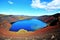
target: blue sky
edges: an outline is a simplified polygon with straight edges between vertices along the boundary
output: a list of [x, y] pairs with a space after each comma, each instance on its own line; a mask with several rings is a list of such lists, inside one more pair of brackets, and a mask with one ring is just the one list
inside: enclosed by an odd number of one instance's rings
[[0, 0], [0, 14], [15, 15], [26, 15], [35, 16], [46, 15], [50, 15], [60, 12], [60, 4], [59, 6], [60, 2], [59, 0]]

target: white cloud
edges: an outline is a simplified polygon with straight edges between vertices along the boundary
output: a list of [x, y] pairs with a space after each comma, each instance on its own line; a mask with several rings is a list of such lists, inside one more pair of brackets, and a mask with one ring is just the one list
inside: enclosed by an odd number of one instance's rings
[[60, 0], [52, 0], [52, 1], [48, 3], [46, 2], [42, 2], [41, 4], [41, 0], [32, 0], [32, 2], [31, 6], [34, 8], [40, 8], [48, 10], [55, 10], [60, 9]]
[[9, 4], [13, 4], [15, 2], [9, 1], [8, 2]]

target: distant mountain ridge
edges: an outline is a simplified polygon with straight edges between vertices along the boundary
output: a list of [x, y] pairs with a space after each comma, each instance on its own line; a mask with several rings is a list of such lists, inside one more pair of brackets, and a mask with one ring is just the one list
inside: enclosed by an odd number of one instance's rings
[[[6, 15], [0, 14], [0, 21], [5, 20], [7, 20], [9, 22], [14, 22], [18, 20], [30, 19], [33, 18], [44, 21], [44, 22], [49, 23], [50, 23], [52, 19], [53, 21], [58, 14], [59, 16], [60, 14], [60, 13], [55, 13], [57, 14], [52, 15], [48, 15], [38, 16], [28, 16], [20, 15], [22, 16], [12, 15]], [[55, 16], [53, 15], [57, 15], [56, 16]]]

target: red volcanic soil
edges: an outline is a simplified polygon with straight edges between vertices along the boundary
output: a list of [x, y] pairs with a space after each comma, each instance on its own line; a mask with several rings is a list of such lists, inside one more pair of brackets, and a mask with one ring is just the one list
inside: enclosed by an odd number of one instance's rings
[[46, 34], [59, 32], [60, 31], [60, 27], [57, 25], [53, 26], [49, 26], [45, 28], [40, 29], [34, 32], [28, 32], [24, 34], [22, 32], [22, 34], [19, 32], [11, 32], [8, 30], [2, 27], [0, 27], [0, 36], [7, 37], [23, 37], [27, 36], [27, 37], [31, 36], [35, 36], [36, 38], [36, 36], [40, 37], [44, 37]]
[[33, 36], [37, 36], [41, 38], [47, 38], [52, 36], [53, 35], [60, 35], [57, 33], [60, 33], [60, 26], [56, 25], [54, 26], [49, 26], [45, 28], [40, 29], [34, 32], [33, 35]]
[[50, 33], [55, 32], [60, 30], [60, 27], [57, 25], [53, 26], [49, 26], [45, 28], [35, 31], [35, 34], [41, 34]]

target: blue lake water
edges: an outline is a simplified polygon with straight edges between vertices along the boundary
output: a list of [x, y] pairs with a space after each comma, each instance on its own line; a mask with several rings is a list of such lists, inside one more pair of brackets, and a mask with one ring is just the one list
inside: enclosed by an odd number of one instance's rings
[[14, 23], [12, 25], [10, 29], [10, 31], [16, 31], [16, 32], [20, 30], [21, 29], [23, 29], [29, 31], [34, 31], [47, 26], [47, 23], [44, 22], [40, 20], [34, 19], [31, 19], [27, 20], [21, 20]]

